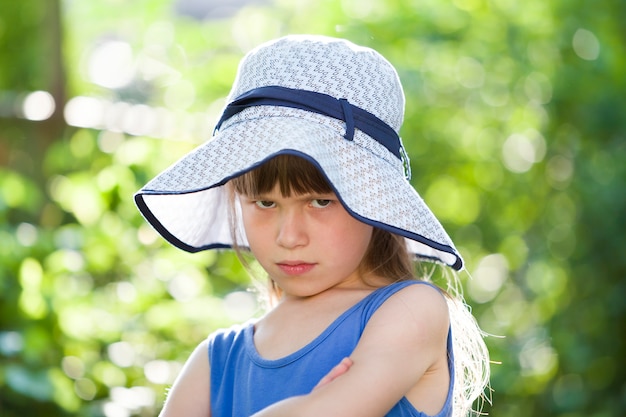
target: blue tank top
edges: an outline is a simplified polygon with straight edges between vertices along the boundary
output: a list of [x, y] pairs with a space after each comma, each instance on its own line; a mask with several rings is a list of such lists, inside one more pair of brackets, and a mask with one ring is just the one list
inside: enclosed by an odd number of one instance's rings
[[[368, 321], [381, 305], [392, 295], [409, 285], [419, 283], [428, 284], [422, 281], [401, 281], [376, 290], [339, 316], [325, 331], [303, 348], [285, 357], [275, 360], [265, 359], [258, 354], [253, 341], [254, 329], [253, 321], [216, 332], [210, 336], [208, 352], [210, 361], [211, 409], [211, 417], [248, 417], [268, 406], [286, 398], [309, 393], [319, 381], [326, 374], [345, 357], [349, 356], [355, 348]], [[451, 334], [449, 330], [447, 343], [448, 355], [448, 364], [451, 377], [447, 398], [443, 408], [435, 417], [448, 417], [452, 415], [452, 395], [454, 380]], [[387, 413], [385, 417], [425, 417], [426, 414], [420, 412], [404, 397]]]

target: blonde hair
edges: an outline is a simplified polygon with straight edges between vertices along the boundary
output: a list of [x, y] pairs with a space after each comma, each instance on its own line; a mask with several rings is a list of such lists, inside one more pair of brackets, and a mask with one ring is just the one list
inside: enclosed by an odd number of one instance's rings
[[[454, 372], [453, 415], [459, 417], [463, 416], [480, 415], [483, 403], [491, 401], [484, 393], [489, 384], [489, 354], [483, 339], [485, 335], [480, 329], [463, 298], [461, 284], [457, 273], [446, 268], [442, 272], [443, 284], [435, 283], [444, 293], [449, 310], [453, 349], [455, 361]], [[283, 197], [313, 192], [323, 194], [333, 191], [327, 180], [313, 163], [294, 155], [280, 155], [267, 161], [260, 166], [229, 181], [231, 208], [230, 219], [233, 238], [237, 236], [236, 229], [237, 221], [234, 206], [235, 194], [244, 195], [254, 198], [272, 191], [277, 184]], [[374, 227], [372, 237], [360, 267], [364, 273], [374, 273], [380, 277], [386, 278], [390, 283], [407, 280], [423, 280], [431, 283], [435, 268], [426, 271], [423, 264], [414, 261], [407, 249], [405, 238], [381, 229]], [[280, 290], [272, 280], [268, 279], [267, 296], [270, 305], [281, 297]], [[249, 269], [249, 265], [235, 241], [234, 247], [243, 264]], [[478, 409], [471, 409], [476, 401]], [[416, 268], [421, 270], [421, 274], [417, 274]]]

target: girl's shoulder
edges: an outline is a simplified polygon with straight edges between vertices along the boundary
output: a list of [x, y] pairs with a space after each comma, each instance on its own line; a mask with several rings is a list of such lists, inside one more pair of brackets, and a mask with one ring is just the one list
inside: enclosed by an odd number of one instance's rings
[[395, 283], [377, 290], [373, 293], [369, 302], [368, 324], [401, 326], [406, 333], [416, 331], [422, 334], [437, 334], [446, 337], [450, 327], [450, 314], [447, 299], [443, 291], [436, 286], [428, 282], [414, 280]]
[[445, 293], [438, 287], [430, 282], [417, 280], [406, 280], [404, 281], [399, 281], [377, 289], [370, 294], [365, 301], [368, 303], [373, 304], [378, 308], [383, 304], [397, 304], [395, 303], [406, 304], [406, 308], [420, 310], [426, 305], [431, 307], [438, 306], [438, 310], [444, 306], [447, 312], [447, 303]]
[[214, 331], [207, 337], [206, 341], [210, 352], [216, 349], [227, 349], [232, 346], [239, 344], [245, 344], [246, 337], [246, 333], [252, 331], [255, 323], [258, 319], [252, 319], [240, 324], [234, 324], [228, 327], [220, 328]]
[[436, 286], [428, 282], [415, 280], [394, 283], [376, 290], [364, 301], [363, 312], [363, 317], [366, 324], [364, 331], [371, 333], [373, 329], [379, 326], [387, 326], [398, 327], [400, 332], [409, 337], [413, 331], [423, 335], [439, 335], [445, 339], [450, 329], [450, 314], [447, 299], [443, 291]]
[[398, 283], [392, 284], [393, 288], [389, 289], [390, 294], [387, 301], [396, 304], [403, 304], [408, 310], [424, 312], [424, 310], [431, 310], [435, 313], [447, 312], [448, 310], [446, 298], [444, 292], [437, 286], [429, 282], [423, 281], [414, 280], [410, 281], [405, 281]]

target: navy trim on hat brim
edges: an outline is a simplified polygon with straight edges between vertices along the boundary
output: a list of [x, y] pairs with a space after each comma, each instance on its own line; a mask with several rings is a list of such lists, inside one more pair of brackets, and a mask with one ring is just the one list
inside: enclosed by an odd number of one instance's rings
[[191, 194], [222, 186], [232, 179], [242, 175], [262, 165], [269, 160], [280, 155], [291, 155], [300, 157], [312, 163], [319, 171], [328, 183], [347, 212], [354, 218], [366, 224], [380, 229], [415, 241], [438, 251], [452, 255], [456, 259], [453, 264], [447, 263], [440, 257], [432, 257], [417, 253], [413, 253], [417, 259], [439, 262], [459, 271], [464, 267], [462, 259], [456, 250], [450, 246], [442, 244], [415, 233], [374, 220], [362, 216], [355, 212], [346, 204], [341, 195], [318, 162], [313, 158], [305, 153], [291, 149], [284, 149], [269, 156], [245, 169], [226, 178], [212, 186], [181, 192], [167, 192], [141, 189], [134, 197], [137, 206], [144, 217], [164, 239], [174, 246], [190, 253], [194, 253], [214, 249], [233, 249], [233, 244], [217, 243], [200, 246], [192, 246], [180, 240], [167, 229], [156, 217], [143, 199], [143, 195], [174, 195]]
[[230, 245], [224, 244], [215, 244], [199, 247], [190, 245], [182, 241], [175, 236], [165, 227], [161, 223], [148, 207], [143, 197], [145, 195], [161, 195], [188, 194], [186, 193], [152, 193], [142, 190], [142, 192], [135, 194], [134, 198], [136, 205], [144, 218], [164, 239], [174, 246], [189, 253], [195, 253], [210, 249], [230, 248]]

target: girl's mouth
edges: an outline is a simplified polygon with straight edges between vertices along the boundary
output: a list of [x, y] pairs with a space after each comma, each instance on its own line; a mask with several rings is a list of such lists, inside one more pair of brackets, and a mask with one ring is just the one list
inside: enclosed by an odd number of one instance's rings
[[288, 275], [301, 275], [306, 273], [310, 271], [315, 267], [315, 263], [309, 263], [298, 261], [293, 262], [289, 261], [290, 262], [283, 262], [277, 263], [277, 265], [281, 271]]

